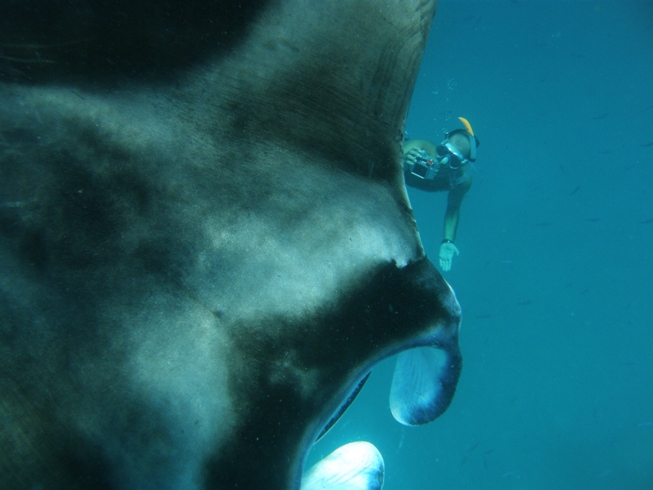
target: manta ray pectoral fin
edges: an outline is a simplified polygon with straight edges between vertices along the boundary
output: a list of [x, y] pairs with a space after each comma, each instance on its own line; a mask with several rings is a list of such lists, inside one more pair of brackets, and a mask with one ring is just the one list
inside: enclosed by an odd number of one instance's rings
[[383, 486], [384, 472], [384, 462], [380, 453], [373, 444], [363, 441], [357, 441], [342, 446], [317, 463], [306, 472], [302, 480], [301, 490], [381, 490]]
[[462, 367], [462, 357], [456, 341], [445, 346], [435, 345], [415, 348], [399, 354], [393, 377], [390, 396], [390, 406], [392, 414], [397, 421], [405, 425], [420, 425], [430, 422], [442, 414], [449, 406], [453, 398]]

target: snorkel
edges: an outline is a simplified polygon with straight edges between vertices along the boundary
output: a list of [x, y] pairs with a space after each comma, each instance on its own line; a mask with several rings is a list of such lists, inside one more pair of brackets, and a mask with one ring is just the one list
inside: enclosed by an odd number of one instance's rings
[[468, 133], [470, 133], [473, 137], [474, 135], [474, 133], [471, 125], [467, 119], [463, 117], [458, 117], [458, 119], [462, 122], [466, 129]]

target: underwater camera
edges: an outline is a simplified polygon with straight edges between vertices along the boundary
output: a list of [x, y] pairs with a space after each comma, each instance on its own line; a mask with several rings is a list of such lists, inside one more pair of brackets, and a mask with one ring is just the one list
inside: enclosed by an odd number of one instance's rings
[[423, 179], [433, 179], [437, 173], [438, 167], [433, 159], [425, 155], [425, 153], [421, 152], [420, 156], [417, 157], [415, 163], [409, 172], [417, 177]]

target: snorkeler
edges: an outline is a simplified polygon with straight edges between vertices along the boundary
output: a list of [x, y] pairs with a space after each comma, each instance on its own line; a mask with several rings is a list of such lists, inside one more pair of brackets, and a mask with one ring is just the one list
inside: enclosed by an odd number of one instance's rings
[[438, 145], [426, 140], [407, 140], [403, 146], [403, 167], [406, 184], [413, 187], [429, 192], [448, 191], [447, 206], [444, 219], [444, 233], [439, 252], [440, 266], [443, 271], [450, 271], [453, 257], [460, 254], [454, 243], [459, 222], [461, 204], [464, 196], [472, 186], [472, 177], [470, 169], [470, 164], [476, 161], [476, 150], [479, 144], [469, 123], [465, 118], [459, 117], [466, 129], [456, 129], [445, 134], [445, 139]]

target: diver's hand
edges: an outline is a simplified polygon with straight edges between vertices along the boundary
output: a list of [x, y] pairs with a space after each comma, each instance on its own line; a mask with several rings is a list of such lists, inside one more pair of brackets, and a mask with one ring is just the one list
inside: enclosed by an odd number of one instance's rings
[[404, 169], [410, 169], [416, 164], [418, 160], [424, 160], [429, 158], [425, 151], [419, 148], [413, 148], [407, 152], [403, 156], [403, 161]]
[[459, 252], [457, 248], [453, 243], [449, 242], [445, 242], [441, 244], [439, 256], [441, 269], [446, 272], [450, 270], [452, 263], [452, 259], [454, 255], [459, 255]]

